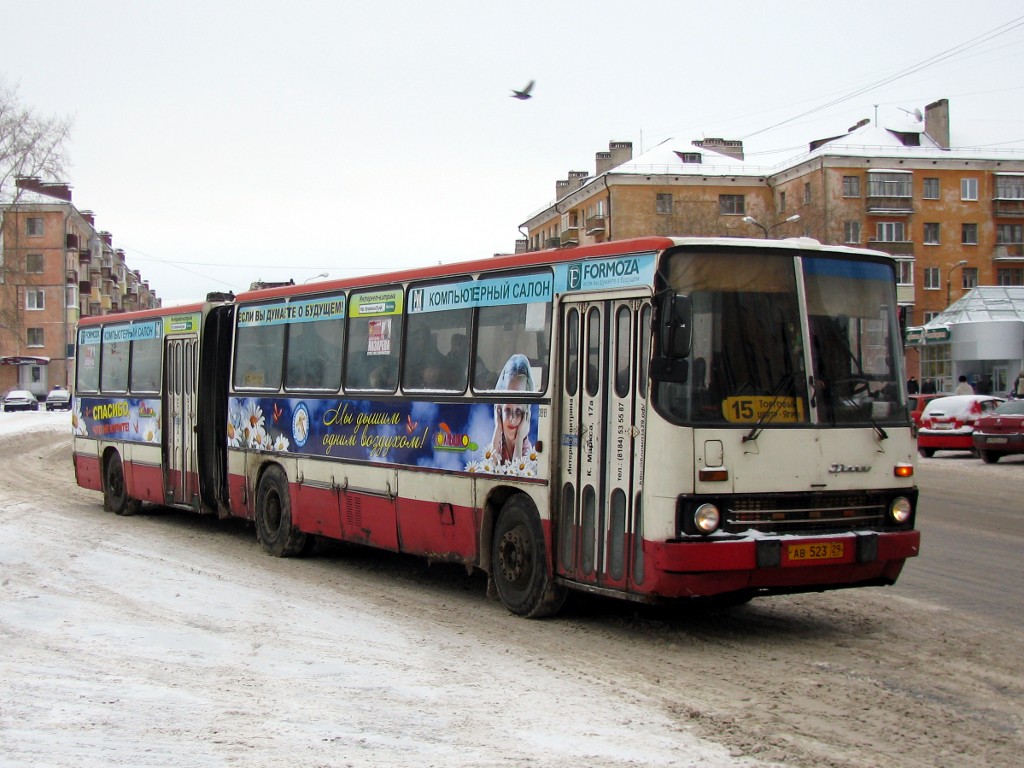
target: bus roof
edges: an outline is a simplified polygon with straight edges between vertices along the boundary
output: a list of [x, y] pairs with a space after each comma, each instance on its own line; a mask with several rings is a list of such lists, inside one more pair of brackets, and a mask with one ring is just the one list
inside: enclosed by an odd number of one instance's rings
[[594, 245], [536, 251], [520, 254], [500, 255], [489, 258], [354, 277], [246, 291], [237, 294], [236, 301], [262, 300], [368, 286], [401, 283], [409, 281], [437, 279], [465, 273], [525, 268], [578, 261], [586, 259], [653, 251], [658, 252], [677, 246], [698, 246], [714, 248], [756, 247], [766, 249], [839, 252], [853, 256], [892, 259], [890, 255], [883, 252], [845, 246], [823, 245], [816, 240], [804, 237], [778, 240], [726, 237], [671, 237], [654, 236], [611, 241]]
[[83, 317], [78, 323], [79, 327], [107, 323], [119, 323], [150, 319], [161, 318], [181, 314], [185, 314], [203, 311], [209, 304], [202, 302], [126, 312], [121, 312]]

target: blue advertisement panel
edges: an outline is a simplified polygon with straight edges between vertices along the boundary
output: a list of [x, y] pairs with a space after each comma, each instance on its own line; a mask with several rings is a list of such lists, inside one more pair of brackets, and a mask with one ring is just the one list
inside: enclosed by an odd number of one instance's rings
[[555, 285], [558, 292], [601, 290], [606, 289], [649, 286], [653, 284], [656, 254], [652, 252], [561, 264], [555, 265]]
[[529, 478], [542, 477], [543, 467], [534, 448], [537, 438], [536, 403], [437, 403], [421, 401], [385, 401], [273, 397], [231, 397], [229, 403], [228, 443], [230, 447], [347, 460]]
[[156, 445], [161, 444], [161, 402], [159, 398], [107, 397], [96, 397], [82, 396], [75, 399], [75, 406], [72, 416], [72, 427], [74, 435]]

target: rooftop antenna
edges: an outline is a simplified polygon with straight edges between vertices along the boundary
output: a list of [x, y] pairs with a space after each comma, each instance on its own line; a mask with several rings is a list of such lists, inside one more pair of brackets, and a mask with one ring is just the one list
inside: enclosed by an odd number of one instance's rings
[[921, 109], [916, 108], [912, 111], [898, 107], [903, 112], [914, 117], [917, 122], [923, 122], [923, 115], [920, 110]]
[[878, 124], [878, 117], [877, 119], [878, 111], [878, 104], [874, 104], [874, 123], [876, 127]]

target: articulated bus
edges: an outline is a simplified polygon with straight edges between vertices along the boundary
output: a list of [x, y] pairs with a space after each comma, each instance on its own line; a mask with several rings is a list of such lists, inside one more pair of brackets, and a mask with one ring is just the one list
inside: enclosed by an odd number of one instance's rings
[[79, 485], [103, 492], [105, 507], [124, 515], [149, 502], [251, 520], [262, 548], [276, 556], [301, 556], [319, 536], [466, 565], [488, 573], [488, 586], [514, 614], [535, 617], [556, 613], [570, 589], [651, 602], [697, 597], [739, 603], [756, 596], [895, 583], [906, 558], [918, 555], [914, 457], [895, 298], [894, 263], [886, 254], [796, 239], [783, 241], [652, 237], [355, 278], [210, 297], [195, 305], [82, 319], [78, 331], [73, 463]]

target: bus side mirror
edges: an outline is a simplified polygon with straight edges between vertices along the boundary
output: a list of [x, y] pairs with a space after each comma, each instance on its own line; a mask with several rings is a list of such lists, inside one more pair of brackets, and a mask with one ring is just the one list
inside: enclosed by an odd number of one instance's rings
[[689, 296], [673, 294], [665, 298], [660, 309], [657, 329], [660, 355], [652, 359], [650, 369], [651, 378], [657, 381], [685, 383], [688, 376], [688, 357], [691, 345], [692, 303]]

